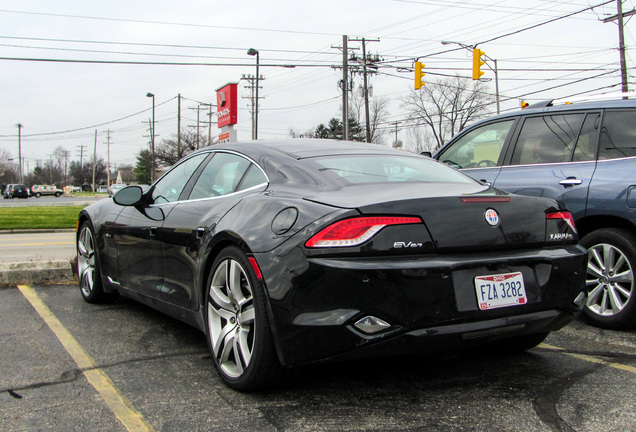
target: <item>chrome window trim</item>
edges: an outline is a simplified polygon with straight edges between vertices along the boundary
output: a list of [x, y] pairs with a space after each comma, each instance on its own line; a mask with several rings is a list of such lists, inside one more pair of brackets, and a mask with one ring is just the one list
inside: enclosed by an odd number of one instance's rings
[[[152, 204], [148, 207], [161, 207], [159, 206], [191, 202], [198, 202], [208, 200], [212, 200], [229, 197], [260, 188], [264, 185], [269, 186], [270, 180], [266, 173], [259, 164], [255, 162], [252, 158], [239, 152], [223, 149], [216, 150], [211, 148], [209, 151], [204, 151], [191, 155], [194, 156], [206, 153], [228, 153], [246, 159], [260, 170], [267, 181], [246, 189], [215, 197], [210, 197], [188, 200], [180, 200], [156, 204]], [[171, 168], [155, 182], [156, 185], [162, 178], [172, 170]], [[184, 161], [190, 157], [182, 159]], [[173, 168], [177, 166], [176, 164]], [[153, 183], [152, 187], [154, 187]]]
[[600, 162], [595, 159], [591, 159], [593, 160], [583, 161], [558, 162], [546, 163], [525, 164], [515, 165], [502, 165], [501, 168], [524, 167], [549, 166], [547, 165], [563, 165], [586, 164]]

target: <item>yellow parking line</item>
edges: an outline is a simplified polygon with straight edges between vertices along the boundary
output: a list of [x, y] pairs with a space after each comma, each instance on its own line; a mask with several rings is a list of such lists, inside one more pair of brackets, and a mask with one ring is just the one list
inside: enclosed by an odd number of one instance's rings
[[130, 432], [155, 431], [144, 419], [141, 413], [137, 412], [128, 399], [119, 392], [113, 383], [103, 370], [96, 368], [94, 361], [38, 296], [30, 286], [20, 285], [18, 288], [54, 333], [71, 356], [90, 383], [97, 391], [104, 400], [110, 409], [126, 428]]
[[636, 374], [636, 367], [626, 365], [619, 363], [609, 362], [599, 358], [583, 354], [569, 353], [562, 348], [543, 343], [541, 343], [538, 347], [550, 350], [559, 351], [563, 352], [563, 353], [578, 359], [593, 363], [606, 365], [613, 368], [629, 372]]
[[74, 242], [48, 242], [44, 243], [32, 243], [12, 244], [0, 244], [0, 247], [7, 247], [26, 246], [36, 246], [57, 245], [67, 245], [74, 244]]

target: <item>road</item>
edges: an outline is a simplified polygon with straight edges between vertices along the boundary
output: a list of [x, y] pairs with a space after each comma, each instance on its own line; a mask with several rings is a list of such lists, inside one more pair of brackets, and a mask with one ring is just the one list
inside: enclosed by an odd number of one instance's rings
[[75, 285], [0, 288], [0, 419], [0, 430], [105, 431], [344, 431], [586, 431], [595, 432], [636, 430], [634, 391], [636, 384], [636, 331], [616, 332], [592, 328], [579, 320], [550, 335], [545, 344], [524, 354], [503, 357], [486, 353], [470, 353], [454, 358], [390, 358], [301, 368], [296, 382], [282, 389], [261, 393], [242, 394], [226, 388], [214, 371], [203, 333], [128, 299], [121, 299], [105, 306], [84, 303]]
[[105, 199], [105, 196], [87, 197], [74, 197], [64, 196], [60, 197], [48, 196], [44, 196], [39, 198], [31, 197], [27, 199], [0, 199], [0, 207], [15, 207], [38, 206], [65, 206], [88, 205], [101, 199]]
[[71, 231], [47, 232], [21, 233], [15, 233], [13, 234], [0, 232], [0, 262], [46, 261], [51, 260], [61, 260], [72, 258], [75, 254], [75, 230]]

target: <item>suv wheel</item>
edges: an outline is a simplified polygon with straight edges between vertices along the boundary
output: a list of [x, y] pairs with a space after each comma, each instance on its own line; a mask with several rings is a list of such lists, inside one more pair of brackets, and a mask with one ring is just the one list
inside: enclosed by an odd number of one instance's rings
[[42, 197], [41, 196], [41, 194], [42, 193], [39, 192], [35, 193], [35, 197], [38, 198]]
[[636, 267], [636, 238], [630, 231], [616, 228], [604, 228], [592, 232], [581, 239], [581, 244], [588, 249], [589, 257], [586, 281], [588, 292], [588, 300], [583, 312], [584, 317], [592, 324], [601, 327], [611, 329], [625, 329], [633, 327], [636, 323], [636, 295], [634, 287], [634, 271]]

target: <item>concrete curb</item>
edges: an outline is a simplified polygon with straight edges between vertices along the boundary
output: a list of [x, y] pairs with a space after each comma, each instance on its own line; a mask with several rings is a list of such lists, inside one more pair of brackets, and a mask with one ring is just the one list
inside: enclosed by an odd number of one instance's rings
[[0, 286], [12, 286], [24, 284], [24, 285], [46, 283], [73, 283], [75, 280], [72, 264], [69, 260], [52, 260], [48, 261], [9, 262], [0, 262]]

